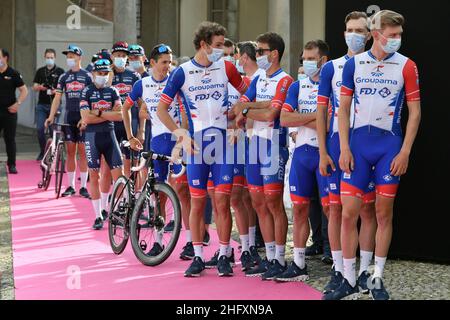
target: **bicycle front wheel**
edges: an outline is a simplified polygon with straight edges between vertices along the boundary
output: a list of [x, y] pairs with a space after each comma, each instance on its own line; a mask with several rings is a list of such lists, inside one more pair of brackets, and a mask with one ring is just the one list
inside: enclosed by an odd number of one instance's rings
[[60, 196], [61, 192], [62, 181], [65, 170], [65, 151], [64, 144], [60, 142], [57, 147], [56, 159], [55, 172], [55, 187], [56, 198], [57, 200]]
[[[51, 180], [51, 163], [48, 161], [46, 162], [48, 166], [47, 170], [42, 169], [42, 178], [43, 186], [42, 186], [45, 191], [47, 191], [49, 187]], [[44, 151], [45, 158], [50, 159], [51, 157], [50, 152], [51, 154], [51, 150], [52, 139], [48, 139], [45, 149], [45, 153]]]
[[[168, 184], [162, 183], [157, 183], [154, 187], [155, 191], [148, 200], [145, 192], [143, 192], [137, 201], [132, 215], [130, 227], [131, 241], [134, 253], [140, 262], [147, 266], [156, 266], [166, 261], [175, 248], [181, 231], [181, 206], [178, 198], [175, 192]], [[173, 223], [173, 230], [169, 232], [165, 232], [166, 227], [169, 223]]]
[[114, 253], [118, 255], [122, 253], [126, 247], [129, 237], [129, 223], [132, 210], [134, 205], [133, 202], [131, 185], [126, 177], [122, 176], [115, 182], [110, 202], [109, 223], [108, 230], [111, 247]]

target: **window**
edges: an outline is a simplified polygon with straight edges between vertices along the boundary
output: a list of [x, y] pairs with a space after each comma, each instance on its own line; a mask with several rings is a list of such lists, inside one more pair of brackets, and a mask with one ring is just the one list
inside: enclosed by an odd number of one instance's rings
[[219, 23], [227, 28], [228, 34], [228, 38], [232, 39], [233, 41], [237, 41], [239, 37], [238, 30], [238, 12], [239, 0], [208, 0], [208, 20]]

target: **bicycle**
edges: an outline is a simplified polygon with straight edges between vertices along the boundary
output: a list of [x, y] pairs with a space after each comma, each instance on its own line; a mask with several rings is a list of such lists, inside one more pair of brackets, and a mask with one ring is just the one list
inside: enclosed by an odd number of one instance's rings
[[44, 156], [40, 164], [42, 175], [42, 180], [38, 184], [38, 188], [48, 190], [53, 173], [55, 176], [55, 188], [56, 200], [60, 197], [62, 182], [65, 171], [65, 140], [64, 142], [65, 135], [62, 129], [64, 127], [72, 127], [71, 125], [65, 124], [52, 124], [53, 131], [52, 138], [48, 139], [46, 144]]
[[[172, 174], [172, 178], [177, 178], [184, 174], [185, 166], [169, 157], [145, 151], [141, 156], [140, 166], [132, 168], [131, 178], [121, 177], [115, 182], [112, 194], [109, 218], [109, 237], [112, 249], [115, 254], [121, 254], [125, 249], [130, 235], [133, 250], [139, 261], [147, 266], [156, 266], [164, 262], [174, 250], [181, 230], [181, 206], [174, 190], [167, 183], [156, 183], [153, 160], [164, 161], [182, 165], [181, 171], [177, 174]], [[149, 256], [146, 252], [154, 237], [154, 233], [162, 232], [166, 224], [169, 220], [174, 220], [174, 231], [163, 235], [167, 238], [169, 234], [171, 239], [165, 239], [163, 251], [155, 257]], [[135, 191], [135, 184], [138, 174], [143, 168], [148, 168], [147, 178], [143, 185], [141, 195], [136, 200]], [[170, 204], [173, 209], [162, 212], [161, 207], [170, 208]], [[146, 238], [149, 234], [151, 239]]]

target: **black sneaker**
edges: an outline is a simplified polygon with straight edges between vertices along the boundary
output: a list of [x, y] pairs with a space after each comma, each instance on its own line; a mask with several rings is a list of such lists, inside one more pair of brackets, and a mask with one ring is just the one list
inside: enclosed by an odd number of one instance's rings
[[69, 186], [61, 196], [63, 197], [67, 197], [72, 196], [76, 194], [76, 192], [73, 187]]
[[205, 264], [201, 258], [199, 257], [195, 257], [193, 261], [187, 270], [185, 271], [184, 276], [187, 277], [200, 277], [201, 273], [205, 270]]
[[255, 264], [253, 258], [250, 253], [249, 251], [244, 251], [241, 256], [240, 258], [241, 264], [241, 270], [245, 272], [245, 271], [249, 270], [254, 267], [255, 267]]
[[164, 232], [166, 233], [173, 232], [174, 230], [174, 220], [171, 220], [164, 228]]
[[327, 254], [324, 254], [321, 259], [322, 262], [327, 265], [333, 265], [333, 260], [331, 256]]
[[79, 193], [81, 197], [89, 199], [90, 197], [90, 195], [87, 189], [85, 188], [81, 188], [79, 191]]
[[102, 210], [101, 216], [102, 214], [103, 221], [107, 221], [109, 215], [108, 211], [104, 210]]
[[369, 294], [370, 289], [369, 289], [368, 285], [371, 276], [369, 272], [365, 271], [358, 277], [357, 284], [361, 293], [365, 294]]
[[9, 174], [18, 174], [18, 173], [17, 169], [15, 165], [10, 165], [12, 166], [8, 166], [8, 170]]
[[183, 250], [180, 255], [180, 259], [183, 260], [190, 260], [194, 259], [195, 255], [193, 246], [192, 242], [188, 242], [183, 248]]
[[387, 291], [384, 286], [383, 282], [381, 278], [376, 278], [372, 280], [372, 289], [370, 289], [370, 296], [371, 296], [373, 300], [390, 300], [390, 297]]
[[336, 290], [340, 285], [343, 282], [344, 278], [341, 272], [335, 271], [333, 271], [331, 275], [330, 281], [328, 283], [325, 287], [323, 291], [323, 294], [327, 294], [332, 292]]
[[323, 254], [323, 249], [321, 246], [313, 244], [313, 245], [306, 248], [305, 252], [305, 256], [307, 257], [311, 257]]
[[303, 282], [309, 279], [309, 276], [307, 270], [307, 266], [306, 266], [302, 269], [296, 265], [296, 264], [293, 260], [290, 265], [285, 272], [275, 277], [274, 280], [278, 282]]
[[262, 260], [259, 254], [256, 246], [251, 246], [249, 249], [251, 257], [252, 257], [253, 261], [254, 264], [257, 265], [260, 263], [261, 263]]
[[96, 218], [96, 219], [93, 225], [93, 229], [96, 230], [101, 230], [103, 227], [103, 222], [102, 218]]
[[205, 268], [208, 269], [213, 269], [217, 267], [219, 258], [219, 250], [217, 250], [214, 255], [210, 260], [205, 263]]
[[210, 235], [208, 231], [205, 231], [204, 237], [203, 240], [203, 246], [209, 246], [210, 242]]
[[323, 300], [354, 300], [358, 299], [359, 295], [359, 293], [358, 286], [353, 287], [349, 284], [348, 280], [344, 278], [339, 287], [334, 290], [334, 291], [324, 295], [322, 299]]
[[287, 270], [287, 266], [282, 266], [277, 259], [274, 259], [268, 269], [263, 275], [262, 273], [262, 280], [274, 280], [274, 278], [280, 275], [286, 271]]
[[266, 259], [268, 258], [264, 258], [257, 266], [245, 272], [245, 275], [249, 277], [256, 277], [260, 276], [265, 273], [268, 269], [270, 265], [270, 262]]
[[155, 257], [162, 253], [164, 249], [164, 246], [162, 246], [157, 242], [155, 242], [152, 248], [147, 254], [147, 255], [151, 257]]
[[218, 272], [219, 277], [228, 277], [233, 276], [233, 270], [231, 266], [231, 263], [228, 257], [224, 256], [221, 256], [218, 260], [217, 266]]

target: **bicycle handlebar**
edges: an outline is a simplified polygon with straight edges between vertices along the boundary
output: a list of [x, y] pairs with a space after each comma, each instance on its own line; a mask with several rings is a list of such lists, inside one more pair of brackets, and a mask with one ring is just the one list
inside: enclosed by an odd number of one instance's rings
[[182, 170], [177, 174], [172, 174], [171, 176], [175, 179], [180, 177], [185, 174], [186, 168], [186, 164], [180, 159], [176, 160], [171, 157], [154, 153], [152, 152], [143, 152], [141, 155], [141, 160], [139, 165], [140, 166], [131, 168], [132, 173], [133, 172], [138, 172], [148, 166], [148, 162], [151, 160], [158, 161], [164, 161], [169, 162], [173, 164], [177, 164], [182, 166]]

